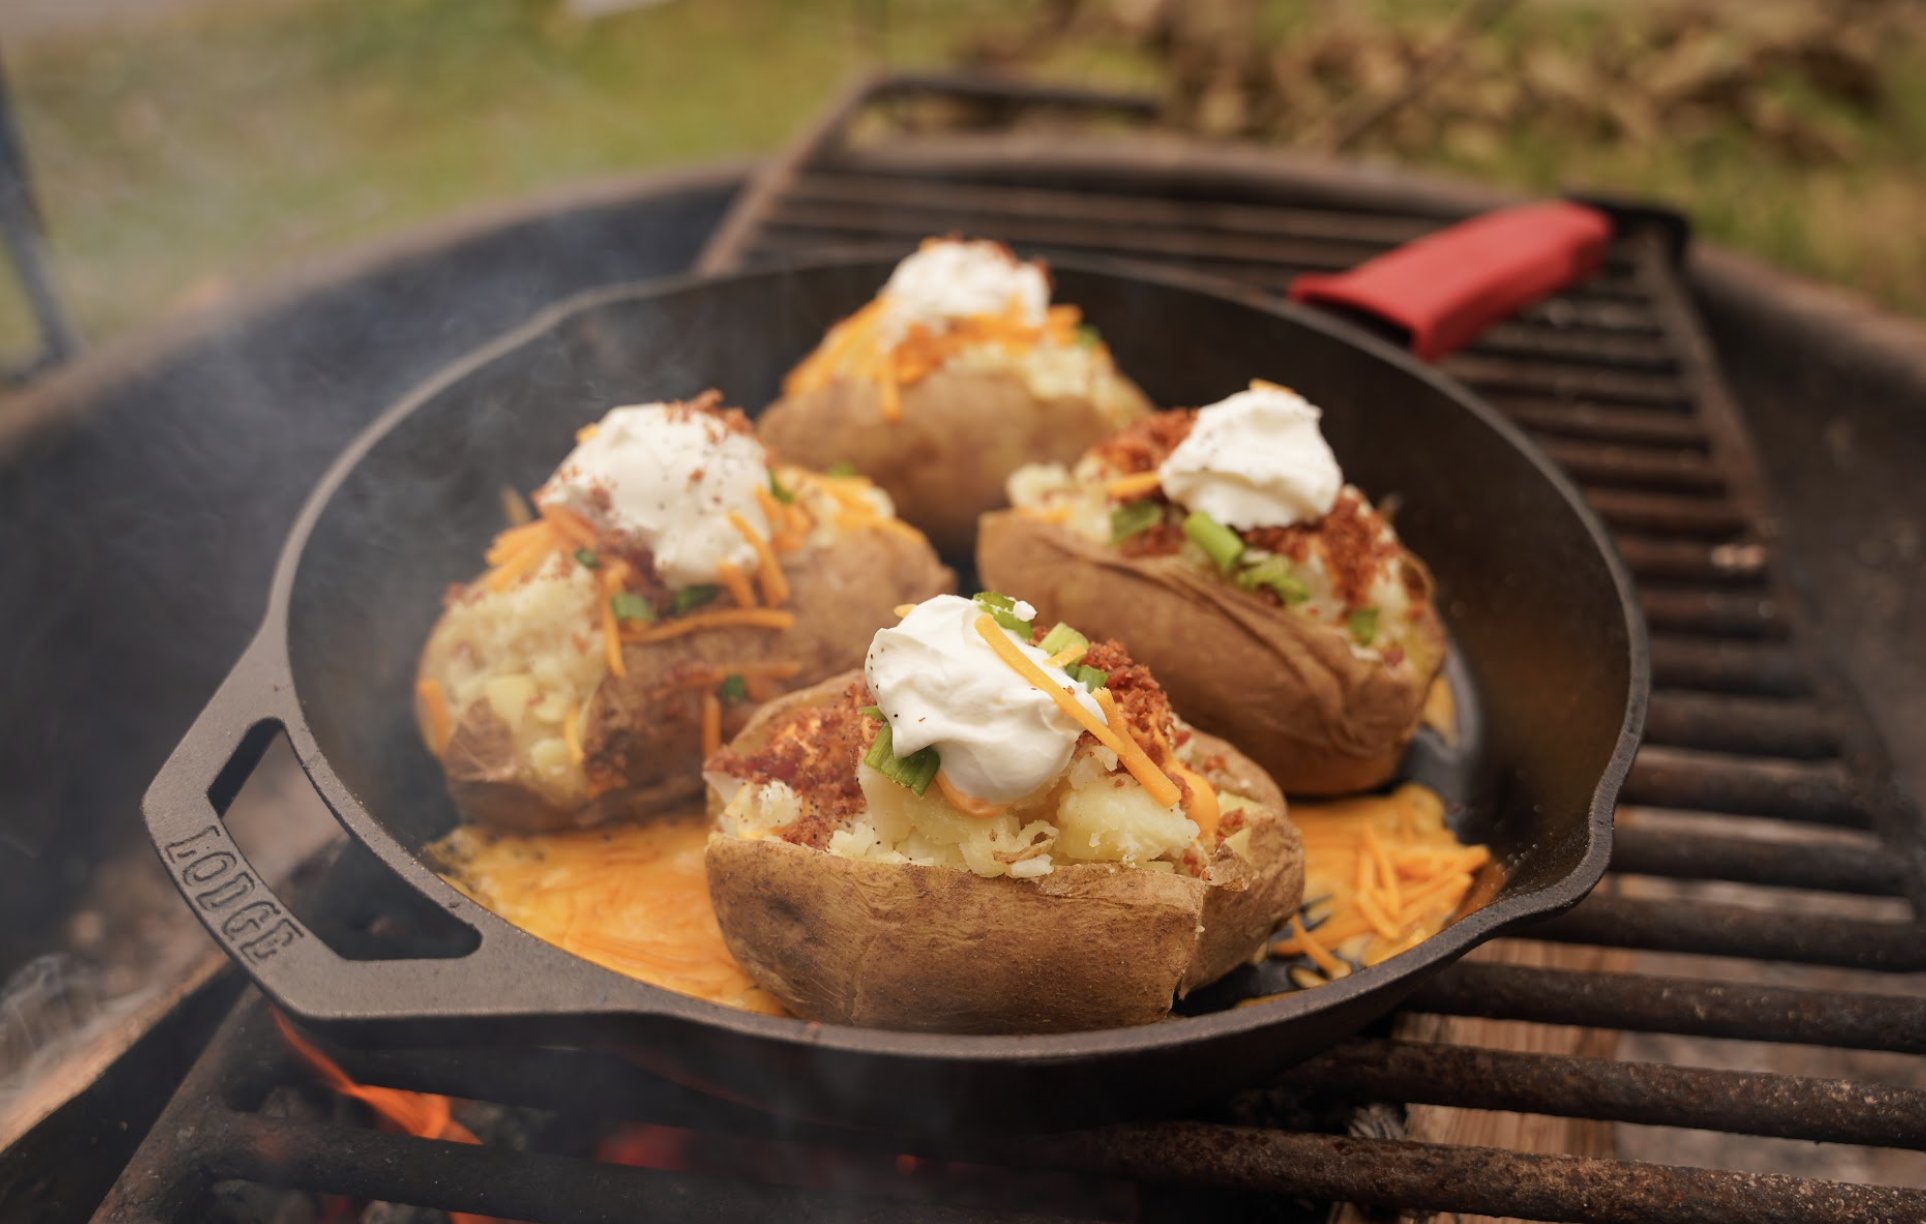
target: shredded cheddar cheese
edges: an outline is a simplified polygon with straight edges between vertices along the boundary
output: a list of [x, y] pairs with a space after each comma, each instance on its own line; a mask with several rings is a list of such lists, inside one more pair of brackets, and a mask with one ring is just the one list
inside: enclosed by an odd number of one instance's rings
[[1376, 964], [1416, 946], [1449, 924], [1468, 902], [1476, 872], [1492, 862], [1489, 849], [1481, 845], [1463, 846], [1444, 822], [1444, 804], [1436, 793], [1417, 783], [1407, 783], [1389, 795], [1292, 804], [1291, 815], [1303, 835], [1306, 849], [1306, 905], [1290, 936], [1275, 943], [1274, 954], [1307, 957], [1328, 977], [1341, 976], [1326, 961], [1327, 956], [1344, 970]]
[[570, 763], [580, 766], [585, 760], [585, 752], [583, 747], [579, 722], [581, 711], [580, 702], [571, 705], [564, 717], [562, 725], [563, 739]]
[[693, 614], [663, 623], [625, 631], [626, 640], [645, 643], [662, 641], [714, 628], [737, 627], [757, 628], [778, 631], [792, 628], [796, 620], [794, 612], [778, 609], [755, 608], [751, 609], [727, 609]]
[[703, 693], [701, 713], [703, 754], [705, 759], [718, 751], [721, 745], [721, 701], [714, 690], [708, 690]]
[[453, 731], [452, 718], [444, 688], [438, 680], [424, 677], [417, 683], [417, 695], [426, 712], [434, 751], [438, 756], [445, 750]]
[[772, 608], [786, 602], [790, 593], [789, 585], [773, 548], [741, 513], [732, 510], [728, 512], [729, 521], [745, 538], [755, 550], [759, 558], [758, 579], [765, 600]]
[[1020, 650], [990, 615], [984, 614], [973, 622], [977, 631], [1000, 657], [1034, 686], [1049, 696], [1076, 721], [1119, 757], [1120, 761], [1161, 806], [1175, 806], [1181, 796], [1175, 784], [1154, 765], [1128, 732], [1113, 699], [1106, 701], [1107, 690], [1098, 689], [1097, 700], [1105, 711], [1107, 721], [1100, 721], [1063, 689], [1058, 687], [1042, 669]]
[[881, 343], [885, 304], [880, 296], [831, 329], [817, 349], [791, 372], [784, 382], [784, 395], [799, 395], [824, 388], [840, 377], [855, 377], [876, 385], [882, 417], [891, 423], [902, 418], [901, 390], [922, 381], [964, 350], [992, 345], [1012, 354], [1026, 353], [1042, 343], [1068, 345], [1076, 343], [1081, 314], [1075, 305], [1051, 306], [1041, 327], [1023, 321], [1017, 301], [1000, 314], [982, 314], [954, 320], [939, 333], [918, 322], [890, 347]]
[[603, 572], [599, 613], [607, 662], [611, 674], [619, 678], [626, 678], [627, 672], [621, 644], [620, 623], [615, 614], [613, 601], [616, 594], [624, 590], [628, 572], [626, 563], [615, 561], [606, 566]]
[[729, 592], [740, 608], [758, 608], [759, 603], [747, 578], [739, 567], [728, 561], [721, 561], [718, 566], [719, 574], [723, 585]]
[[1143, 497], [1158, 490], [1161, 483], [1161, 475], [1159, 471], [1153, 470], [1117, 478], [1106, 483], [1105, 490], [1110, 498], [1118, 500], [1132, 500]]
[[999, 815], [1009, 808], [1009, 803], [993, 803], [973, 796], [955, 787], [940, 768], [935, 775], [935, 780], [944, 799], [952, 807], [966, 815], [986, 819]]

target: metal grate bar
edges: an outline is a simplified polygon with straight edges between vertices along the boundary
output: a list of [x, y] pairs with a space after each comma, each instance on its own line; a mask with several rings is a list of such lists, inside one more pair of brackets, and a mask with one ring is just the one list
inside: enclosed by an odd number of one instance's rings
[[1596, 892], [1575, 909], [1533, 927], [1531, 937], [1556, 942], [1759, 960], [1768, 960], [1888, 972], [1915, 972], [1926, 969], [1926, 933], [1919, 924], [1865, 921], [1672, 898], [1655, 900]]
[[1797, 653], [1784, 644], [1655, 632], [1650, 638], [1653, 685], [1662, 688], [1678, 688], [1761, 697], [1803, 697], [1812, 693], [1810, 681]]
[[1808, 760], [1836, 756], [1837, 747], [1829, 719], [1818, 705], [1803, 701], [1763, 699], [1672, 691], [1655, 692], [1648, 710], [1645, 744]]
[[1615, 835], [1612, 868], [1616, 873], [1684, 879], [1701, 878], [1760, 885], [1868, 895], [1905, 896], [1904, 868], [1885, 852], [1851, 846], [1797, 842], [1782, 843], [1622, 825]]
[[1766, 551], [1758, 544], [1715, 545], [1693, 540], [1679, 540], [1629, 531], [1620, 531], [1614, 534], [1621, 555], [1639, 578], [1737, 584], [1764, 587]]
[[1531, 363], [1461, 354], [1444, 361], [1445, 370], [1482, 392], [1546, 397], [1648, 408], [1667, 408], [1684, 414], [1692, 410], [1692, 384], [1683, 377], [1650, 375], [1544, 363]]
[[1813, 1181], [1779, 1175], [1739, 1173], [1562, 1156], [1520, 1154], [1485, 1148], [1341, 1137], [1193, 1123], [1129, 1126], [1008, 1144], [997, 1150], [1009, 1163], [1043, 1163], [1085, 1172], [1125, 1171], [1143, 1180], [1193, 1186], [1237, 1185], [1324, 1200], [1588, 1224], [1729, 1224], [1733, 1221], [1910, 1223], [1926, 1217], [1926, 1192]]
[[1583, 491], [1588, 502], [1611, 527], [1722, 539], [1744, 534], [1749, 526], [1747, 518], [1734, 504], [1723, 498], [1690, 496], [1610, 489], [1587, 488]]
[[1622, 444], [1599, 445], [1595, 442], [1576, 442], [1549, 437], [1540, 443], [1541, 448], [1577, 481], [1589, 486], [1705, 493], [1722, 493], [1725, 481], [1715, 465], [1703, 454], [1677, 448]]
[[1857, 798], [1848, 772], [1842, 764], [1786, 761], [1708, 753], [1648, 744], [1641, 749], [1620, 798], [1622, 803], [1748, 816], [1759, 816], [1851, 828], [1871, 828], [1871, 815]]
[[1486, 398], [1518, 424], [1546, 437], [1566, 437], [1609, 443], [1652, 444], [1703, 451], [1706, 438], [1703, 428], [1691, 417], [1665, 410], [1593, 404], [1579, 401], [1499, 393], [1487, 394]]
[[1677, 357], [1667, 349], [1661, 336], [1630, 334], [1618, 329], [1596, 329], [1574, 322], [1561, 325], [1539, 320], [1523, 320], [1497, 324], [1487, 329], [1467, 351], [1478, 354], [1501, 355], [1528, 358], [1549, 357], [1623, 369], [1665, 373], [1678, 373]]
[[1286, 1075], [1287, 1082], [1372, 1099], [1533, 1113], [1646, 1125], [1686, 1127], [1782, 1138], [1926, 1150], [1926, 1091], [1766, 1073], [1693, 1069], [1660, 1064], [1391, 1041], [1353, 1041], [1342, 1044]]
[[1665, 978], [1629, 973], [1590, 973], [1464, 961], [1439, 974], [1416, 991], [1409, 1006], [1423, 1012], [1562, 1025], [1601, 1026], [1619, 1030], [1926, 1055], [1926, 998]]
[[1764, 592], [1734, 592], [1726, 589], [1648, 584], [1640, 589], [1641, 604], [1651, 628], [1741, 637], [1783, 639], [1790, 633], [1775, 598]]

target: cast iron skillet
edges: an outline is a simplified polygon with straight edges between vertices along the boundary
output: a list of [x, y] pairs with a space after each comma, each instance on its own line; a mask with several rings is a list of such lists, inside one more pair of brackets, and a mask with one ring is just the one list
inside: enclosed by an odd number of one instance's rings
[[[448, 583], [471, 579], [500, 520], [501, 487], [534, 488], [572, 444], [573, 431], [614, 405], [722, 390], [728, 403], [760, 406], [829, 324], [866, 302], [894, 261], [871, 258], [624, 288], [573, 299], [469, 357], [385, 412], [335, 463], [307, 503], [282, 553], [261, 630], [150, 788], [143, 809], [160, 856], [210, 931], [280, 1006], [342, 1040], [367, 1044], [595, 1044], [619, 1047], [670, 1078], [786, 1113], [898, 1127], [1062, 1126], [1169, 1111], [1213, 1097], [1302, 1059], [1392, 1008], [1428, 975], [1494, 934], [1574, 905], [1606, 866], [1615, 796], [1631, 762], [1647, 701], [1647, 644], [1629, 581], [1604, 532], [1571, 486], [1488, 407], [1431, 368], [1325, 317], [1211, 281], [1058, 263], [1058, 300], [1077, 303], [1156, 403], [1208, 403], [1261, 376], [1291, 385], [1325, 408], [1324, 428], [1350, 479], [1374, 495], [1401, 493], [1400, 532], [1431, 567], [1456, 648], [1459, 687], [1477, 708], [1476, 747], [1441, 774], [1470, 837], [1491, 842], [1508, 875], [1493, 901], [1414, 950], [1328, 986], [1237, 1009], [1230, 1004], [1269, 985], [1256, 973], [1216, 988], [1188, 1015], [1147, 1027], [1050, 1036], [952, 1036], [861, 1030], [746, 1014], [641, 984], [564, 953], [478, 907], [436, 875], [419, 852], [457, 820], [437, 764], [423, 748], [411, 716], [416, 660]], [[453, 959], [348, 960], [329, 948], [272, 896], [227, 834], [221, 817], [266, 745], [282, 730], [336, 818], [402, 880], [478, 933], [471, 952]]]

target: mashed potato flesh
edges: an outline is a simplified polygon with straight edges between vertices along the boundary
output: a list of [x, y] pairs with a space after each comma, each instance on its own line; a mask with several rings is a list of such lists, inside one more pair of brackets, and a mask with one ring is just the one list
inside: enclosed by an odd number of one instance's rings
[[[1135, 779], [1117, 769], [1116, 757], [1107, 749], [1085, 743], [1059, 778], [990, 817], [971, 816], [955, 809], [933, 788], [920, 796], [864, 764], [857, 768], [868, 811], [830, 836], [829, 851], [852, 859], [964, 869], [985, 877], [1035, 878], [1065, 863], [1114, 863], [1143, 870], [1187, 871], [1186, 856], [1199, 836], [1199, 827], [1178, 809], [1159, 806]], [[782, 782], [742, 785], [729, 800], [719, 825], [725, 836], [766, 837], [796, 820], [802, 812], [799, 797]], [[1253, 806], [1248, 798], [1220, 790], [1218, 798], [1224, 812]]]

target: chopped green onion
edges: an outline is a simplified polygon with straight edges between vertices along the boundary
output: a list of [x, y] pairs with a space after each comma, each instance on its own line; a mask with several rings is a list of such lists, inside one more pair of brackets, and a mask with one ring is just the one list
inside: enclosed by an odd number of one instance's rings
[[1289, 561], [1282, 556], [1270, 556], [1241, 569], [1236, 576], [1237, 585], [1246, 590], [1254, 591], [1260, 588], [1267, 588], [1274, 592], [1284, 604], [1290, 604], [1304, 601], [1310, 597], [1310, 589], [1303, 579], [1294, 571]]
[[1351, 613], [1347, 619], [1347, 626], [1351, 634], [1363, 645], [1371, 645], [1378, 630], [1379, 610], [1375, 608], [1362, 608]]
[[980, 592], [973, 598], [977, 604], [992, 615], [998, 624], [1007, 630], [1018, 635], [1027, 642], [1033, 632], [1033, 623], [1018, 616], [1014, 611], [1016, 602], [1013, 598], [994, 592]]
[[720, 593], [722, 589], [718, 585], [705, 584], [687, 587], [675, 591], [672, 601], [672, 612], [678, 616], [713, 601]]
[[1109, 674], [1104, 670], [1080, 664], [1074, 664], [1066, 669], [1067, 674], [1084, 685], [1088, 691], [1094, 692], [1106, 686]]
[[598, 568], [600, 563], [597, 555], [591, 548], [583, 547], [577, 549], [574, 554], [575, 559], [586, 568], [593, 569]]
[[1077, 327], [1077, 339], [1079, 344], [1086, 348], [1093, 348], [1103, 343], [1097, 327], [1087, 324], [1083, 324]]
[[793, 504], [796, 496], [795, 492], [782, 485], [772, 469], [768, 477], [768, 482], [770, 493], [780, 504]]
[[730, 703], [737, 703], [747, 699], [748, 691], [745, 677], [738, 673], [731, 673], [724, 678], [719, 689], [719, 695], [722, 701]]
[[660, 619], [653, 605], [646, 597], [636, 593], [624, 590], [613, 594], [610, 601], [613, 613], [618, 622], [637, 621], [654, 622]]
[[[940, 767], [940, 757], [933, 746], [927, 746], [901, 759], [893, 753], [891, 728], [885, 720], [878, 730], [876, 739], [864, 759], [864, 763], [920, 796], [925, 793]], [[866, 712], [877, 707], [867, 707]]]
[[859, 475], [859, 470], [853, 462], [846, 460], [842, 460], [831, 465], [824, 470], [824, 475], [834, 478], [847, 478]]
[[1113, 510], [1111, 516], [1113, 543], [1120, 543], [1148, 529], [1161, 521], [1164, 514], [1164, 505], [1156, 500], [1146, 499], [1127, 503]]
[[1090, 639], [1065, 623], [1058, 622], [1037, 646], [1046, 654], [1053, 656], [1072, 647], [1087, 647]]
[[1194, 511], [1184, 520], [1183, 529], [1188, 536], [1201, 547], [1221, 571], [1230, 572], [1244, 552], [1246, 545], [1236, 532], [1202, 511]]
[[885, 717], [879, 706], [873, 705], [861, 707], [859, 712], [864, 715], [872, 719], [879, 721], [885, 721]]

